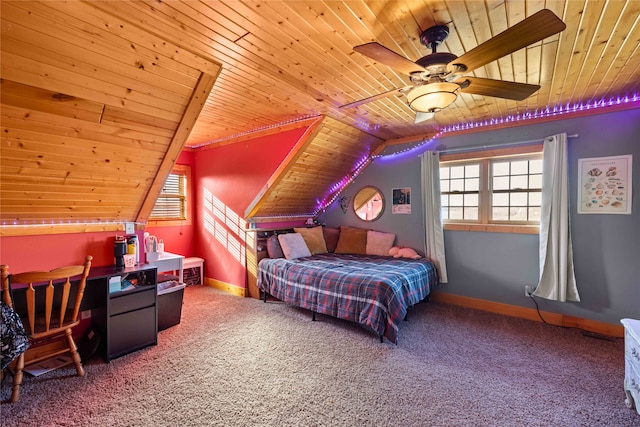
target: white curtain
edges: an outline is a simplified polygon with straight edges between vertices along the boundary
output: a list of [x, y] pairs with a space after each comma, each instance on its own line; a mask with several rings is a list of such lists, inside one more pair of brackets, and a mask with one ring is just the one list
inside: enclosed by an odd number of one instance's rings
[[434, 262], [438, 272], [440, 283], [448, 283], [445, 255], [445, 251], [441, 213], [440, 190], [439, 165], [439, 153], [434, 151], [428, 151], [422, 154], [421, 169], [425, 219], [426, 228], [425, 255]]
[[563, 133], [549, 137], [544, 140], [543, 157], [543, 172], [542, 195], [539, 241], [539, 257], [540, 279], [534, 295], [542, 298], [564, 302], [568, 301], [580, 301], [575, 279], [570, 228], [570, 210], [568, 188], [568, 161], [567, 134]]

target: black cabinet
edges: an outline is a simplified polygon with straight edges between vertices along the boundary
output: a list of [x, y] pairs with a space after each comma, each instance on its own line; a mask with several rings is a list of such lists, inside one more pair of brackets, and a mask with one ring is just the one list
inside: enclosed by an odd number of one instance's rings
[[[104, 268], [94, 270], [87, 284], [92, 288], [90, 293], [92, 297], [86, 306], [92, 310], [92, 325], [101, 337], [99, 352], [104, 360], [108, 362], [113, 359], [157, 343], [157, 270], [155, 266], [139, 266], [124, 269]], [[110, 279], [120, 277], [115, 281], [126, 280], [136, 285], [126, 290], [114, 290], [110, 292], [109, 285]]]

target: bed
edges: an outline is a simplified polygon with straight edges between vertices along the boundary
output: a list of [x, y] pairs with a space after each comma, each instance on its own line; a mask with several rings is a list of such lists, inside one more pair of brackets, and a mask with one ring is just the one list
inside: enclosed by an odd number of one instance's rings
[[290, 260], [283, 258], [264, 258], [259, 262], [258, 269], [257, 286], [265, 296], [270, 295], [286, 303], [310, 310], [314, 314], [319, 313], [359, 323], [373, 330], [383, 342], [385, 338], [397, 344], [399, 323], [406, 317], [408, 308], [427, 298], [432, 288], [438, 281], [436, 268], [430, 260], [423, 258], [417, 260], [384, 256], [324, 253]]

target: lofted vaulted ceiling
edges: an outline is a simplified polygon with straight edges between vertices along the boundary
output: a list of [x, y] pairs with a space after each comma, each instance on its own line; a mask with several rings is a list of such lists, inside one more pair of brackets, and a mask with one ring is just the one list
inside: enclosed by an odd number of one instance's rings
[[[246, 212], [247, 217], [279, 214], [284, 208], [304, 212], [310, 201], [285, 201], [286, 189], [302, 179], [315, 184], [307, 187], [314, 198], [331, 193], [330, 186], [353, 170], [362, 154], [388, 144], [421, 139], [448, 125], [501, 118], [551, 107], [630, 95], [640, 93], [640, 2], [636, 0], [589, 1], [585, 0], [434, 1], [426, 0], [390, 1], [234, 1], [174, 0], [114, 1], [1, 1], [2, 154], [0, 218], [5, 225], [60, 221], [144, 221], [166, 176], [182, 148], [231, 143], [263, 130], [316, 118], [323, 123], [278, 172]], [[540, 85], [539, 91], [521, 102], [465, 93], [431, 120], [417, 124], [404, 96], [388, 96], [350, 109], [339, 106], [409, 85], [409, 77], [352, 49], [356, 46], [374, 41], [413, 61], [431, 52], [418, 40], [422, 30], [437, 24], [447, 24], [450, 34], [437, 50], [460, 56], [545, 7], [565, 22], [566, 30], [476, 69], [468, 75]], [[301, 169], [312, 170], [342, 156], [350, 161], [334, 162], [331, 176], [319, 181], [301, 173]]]
[[[169, 34], [174, 33], [198, 51], [212, 55], [223, 63], [222, 72], [187, 144], [218, 142], [228, 137], [307, 115], [323, 114], [366, 131], [384, 140], [395, 140], [433, 133], [444, 126], [505, 117], [552, 106], [586, 102], [637, 93], [640, 89], [640, 2], [636, 0], [537, 0], [481, 1], [477, 0], [339, 1], [311, 1], [178, 2], [148, 3], [127, 8], [131, 14], [144, 12], [146, 21], [155, 20]], [[353, 51], [354, 46], [374, 41], [413, 61], [431, 52], [419, 40], [421, 31], [436, 24], [448, 24], [449, 36], [437, 51], [461, 55], [544, 8], [551, 10], [567, 24], [564, 31], [479, 68], [468, 75], [540, 85], [541, 89], [524, 101], [514, 101], [462, 93], [451, 106], [436, 114], [434, 119], [417, 125], [404, 96], [392, 96], [349, 109], [339, 109], [342, 105], [410, 84], [408, 77]]]
[[86, 229], [107, 230], [110, 224], [126, 221], [144, 221], [153, 207], [156, 198], [184, 145], [222, 67], [210, 56], [198, 55], [175, 43], [108, 11], [113, 2], [60, 2], [2, 1], [0, 10], [2, 29], [1, 54], [1, 108], [2, 144], [0, 178], [0, 214], [2, 225], [39, 227], [44, 231], [54, 225], [93, 223]]
[[352, 177], [344, 174], [353, 170], [356, 164], [363, 168], [369, 160], [370, 155], [382, 146], [384, 141], [352, 126], [346, 125], [328, 116], [299, 122], [307, 127], [305, 134], [245, 211], [245, 217], [257, 222], [261, 219], [274, 218], [283, 215], [298, 215], [306, 217], [317, 214], [319, 207], [325, 206], [332, 201], [341, 189], [340, 182], [346, 183]]

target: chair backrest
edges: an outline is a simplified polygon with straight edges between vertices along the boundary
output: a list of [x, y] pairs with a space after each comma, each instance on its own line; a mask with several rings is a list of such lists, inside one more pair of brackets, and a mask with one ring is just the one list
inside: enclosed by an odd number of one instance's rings
[[[7, 265], [1, 266], [3, 298], [4, 302], [13, 307], [13, 294], [18, 284], [26, 285], [24, 295], [26, 310], [26, 316], [23, 320], [28, 334], [32, 337], [46, 336], [57, 331], [63, 330], [78, 322], [78, 317], [91, 264], [92, 256], [87, 256], [83, 265], [60, 267], [47, 272], [43, 271], [36, 271], [13, 274], [9, 274]], [[72, 308], [69, 303], [72, 289], [71, 282], [76, 276], [80, 276], [74, 298], [71, 299]]]

